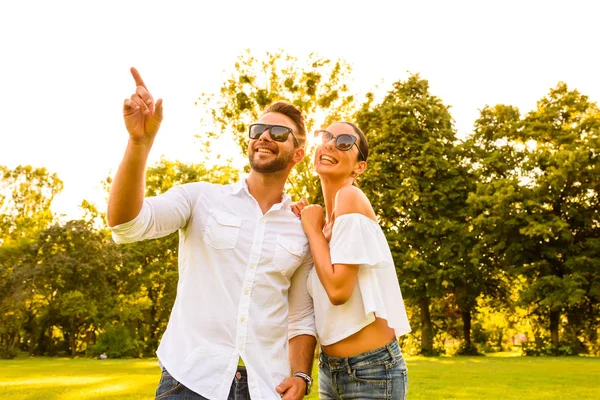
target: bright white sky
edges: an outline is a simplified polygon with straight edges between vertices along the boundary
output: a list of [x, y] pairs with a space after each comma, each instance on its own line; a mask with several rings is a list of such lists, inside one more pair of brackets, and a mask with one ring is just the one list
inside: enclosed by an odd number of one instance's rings
[[376, 1], [198, 1], [106, 0], [102, 1], [16, 0], [0, 2], [0, 165], [11, 167], [21, 164], [44, 166], [64, 180], [65, 188], [54, 204], [55, 212], [72, 217], [80, 216], [79, 203], [85, 198], [105, 207], [100, 181], [117, 169], [127, 140], [121, 113], [122, 101], [135, 89], [128, 68], [136, 65], [154, 96], [164, 98], [165, 120], [151, 153], [151, 163], [162, 155], [187, 162], [204, 159], [193, 136], [200, 132], [201, 110], [193, 104], [202, 92], [214, 92], [229, 74], [238, 55], [248, 47], [255, 56], [281, 48], [299, 57], [312, 52], [331, 59], [344, 58], [354, 67], [355, 87], [361, 91], [371, 90], [378, 84], [387, 90], [395, 80], [407, 78], [407, 71], [418, 73], [430, 82], [431, 91], [449, 105], [460, 135], [469, 132], [482, 106], [503, 103], [518, 106], [525, 113], [560, 80], [588, 95], [593, 101], [600, 102], [599, 1]]

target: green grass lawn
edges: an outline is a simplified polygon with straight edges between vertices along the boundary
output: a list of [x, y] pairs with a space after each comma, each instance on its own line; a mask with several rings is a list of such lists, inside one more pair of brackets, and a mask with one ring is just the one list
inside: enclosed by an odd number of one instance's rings
[[[544, 358], [532, 358], [500, 353], [485, 357], [439, 357], [433, 358], [413, 357], [407, 358], [409, 373], [409, 399], [600, 399], [600, 358], [584, 357]], [[113, 360], [42, 358], [0, 360], [0, 400], [23, 399], [65, 400], [70, 399], [152, 399], [159, 377], [159, 369], [156, 359], [130, 360]], [[307, 399], [318, 399], [316, 394]]]

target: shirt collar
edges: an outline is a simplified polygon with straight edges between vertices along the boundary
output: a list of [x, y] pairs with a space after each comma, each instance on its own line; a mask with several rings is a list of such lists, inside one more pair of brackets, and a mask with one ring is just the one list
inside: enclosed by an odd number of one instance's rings
[[290, 209], [291, 207], [292, 201], [288, 194], [284, 192], [282, 194], [282, 199], [280, 203], [275, 204], [272, 208], [274, 210], [286, 209]]
[[232, 193], [235, 195], [239, 194], [242, 190], [245, 190], [249, 195], [248, 187], [246, 181], [246, 176], [242, 176], [239, 181], [232, 186]]
[[[252, 197], [252, 196], [249, 192], [247, 182], [246, 183], [247, 176], [242, 176], [238, 182], [233, 185], [232, 192], [235, 196], [236, 195], [243, 191], [249, 196]], [[280, 203], [273, 204], [272, 210], [288, 209], [291, 207], [292, 201], [288, 194], [282, 191], [282, 198]]]

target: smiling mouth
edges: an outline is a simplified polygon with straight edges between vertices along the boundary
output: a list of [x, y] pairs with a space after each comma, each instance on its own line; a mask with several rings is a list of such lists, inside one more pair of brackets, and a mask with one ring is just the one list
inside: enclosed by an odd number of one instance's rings
[[256, 152], [260, 153], [271, 154], [275, 154], [272, 150], [265, 148], [258, 148], [257, 147]]
[[339, 162], [331, 157], [324, 155], [323, 155], [320, 157], [320, 161], [323, 163], [325, 163], [333, 165], [338, 163]]

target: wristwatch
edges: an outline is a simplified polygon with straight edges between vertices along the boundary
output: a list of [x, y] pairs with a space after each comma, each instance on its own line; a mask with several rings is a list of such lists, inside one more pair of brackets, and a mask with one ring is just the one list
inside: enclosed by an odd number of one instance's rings
[[306, 390], [305, 395], [309, 395], [311, 391], [313, 382], [312, 378], [307, 374], [303, 372], [297, 372], [293, 374], [293, 377], [298, 377], [302, 379], [306, 382]]

